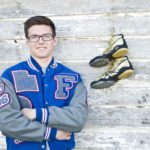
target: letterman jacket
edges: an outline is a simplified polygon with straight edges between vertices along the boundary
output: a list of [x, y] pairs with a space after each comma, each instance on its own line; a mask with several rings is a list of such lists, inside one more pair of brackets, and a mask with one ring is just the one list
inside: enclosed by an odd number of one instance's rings
[[[22, 150], [31, 149], [42, 150], [46, 150], [46, 140], [51, 150], [69, 150], [75, 147], [74, 134], [73, 132], [79, 132], [83, 127], [87, 118], [88, 110], [87, 106], [87, 102], [86, 89], [83, 83], [79, 74], [59, 63], [54, 63], [54, 58], [50, 63], [47, 68], [44, 75], [41, 68], [39, 65], [31, 56], [27, 61], [22, 62], [8, 69], [3, 73], [2, 78], [2, 86], [4, 83], [4, 89], [1, 95], [0, 99], [5, 99], [6, 103], [0, 103], [0, 113], [4, 115], [0, 119], [4, 121], [0, 125], [0, 129], [5, 136], [6, 134], [7, 150], [15, 150], [17, 149]], [[32, 108], [36, 109], [36, 117], [35, 121], [32, 121], [23, 116], [19, 110], [23, 108]], [[69, 140], [56, 140], [56, 135], [57, 129], [72, 132], [71, 139]], [[15, 104], [12, 102], [15, 96]], [[14, 86], [15, 91], [16, 92], [12, 91]], [[11, 91], [8, 89], [11, 89], [12, 93], [8, 93]]]

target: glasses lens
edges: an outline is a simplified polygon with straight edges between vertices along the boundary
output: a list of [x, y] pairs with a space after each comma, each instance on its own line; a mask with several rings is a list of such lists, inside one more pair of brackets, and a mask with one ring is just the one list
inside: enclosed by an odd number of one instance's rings
[[40, 37], [36, 35], [32, 36], [30, 36], [29, 39], [30, 41], [34, 43], [34, 42], [38, 42]]
[[50, 41], [52, 38], [53, 37], [52, 34], [44, 34], [42, 37], [43, 40], [46, 41]]

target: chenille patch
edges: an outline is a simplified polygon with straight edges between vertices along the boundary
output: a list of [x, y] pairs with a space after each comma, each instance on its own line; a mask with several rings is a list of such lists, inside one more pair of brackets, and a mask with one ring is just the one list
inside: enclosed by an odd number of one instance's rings
[[19, 70], [15, 71], [12, 71], [13, 78], [14, 80], [15, 88], [16, 92], [32, 91], [39, 91], [39, 89], [37, 79], [35, 75], [29, 75], [28, 71], [24, 70]]
[[70, 90], [73, 88], [74, 84], [78, 82], [78, 75], [76, 74], [59, 74], [54, 76], [54, 80], [56, 80], [56, 84], [57, 90], [55, 92], [55, 98], [58, 99], [66, 99], [68, 98], [70, 94]]
[[10, 102], [10, 98], [8, 94], [6, 93], [1, 95], [0, 96], [0, 108], [1, 108], [9, 104]]
[[14, 143], [17, 144], [19, 144], [23, 142], [23, 141], [18, 139], [14, 139]]

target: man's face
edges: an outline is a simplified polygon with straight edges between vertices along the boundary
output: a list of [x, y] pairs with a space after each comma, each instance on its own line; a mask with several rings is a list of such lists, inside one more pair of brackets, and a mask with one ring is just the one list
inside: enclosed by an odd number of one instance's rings
[[[44, 25], [33, 25], [35, 26], [31, 26], [28, 30], [28, 36], [30, 39], [28, 39], [27, 38], [27, 43], [30, 49], [30, 54], [35, 58], [39, 59], [46, 58], [50, 58], [52, 56], [54, 49], [55, 46], [57, 42], [55, 37], [51, 36], [52, 33], [52, 29], [48, 26]], [[34, 40], [38, 37], [36, 36], [41, 36], [43, 35], [46, 37], [40, 37], [39, 41], [34, 42], [36, 41]], [[51, 37], [51, 38], [49, 41], [50, 35]], [[43, 38], [47, 40], [45, 40], [41, 39]], [[31, 41], [31, 37], [32, 39]]]

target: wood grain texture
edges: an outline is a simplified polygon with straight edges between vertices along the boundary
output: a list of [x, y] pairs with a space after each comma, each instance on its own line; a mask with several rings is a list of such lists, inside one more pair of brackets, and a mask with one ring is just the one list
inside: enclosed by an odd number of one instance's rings
[[[149, 129], [141, 128], [105, 128], [97, 127], [95, 128], [90, 128], [86, 129], [81, 133], [78, 136], [77, 140], [78, 142], [77, 147], [78, 149], [93, 150], [91, 149], [98, 150], [127, 150], [125, 149], [132, 150], [149, 150], [150, 145], [149, 140], [149, 135], [150, 131]], [[82, 137], [82, 140], [79, 139]]]
[[[148, 35], [150, 34], [150, 30], [149, 26], [150, 22], [150, 14], [149, 12], [143, 13], [125, 13], [113, 14], [113, 13], [109, 15], [108, 14], [86, 15], [72, 16], [52, 17], [52, 19], [56, 25], [58, 38], [59, 37], [64, 38], [73, 38], [71, 37], [78, 38], [99, 37], [108, 36], [115, 32], [116, 33], [123, 33], [126, 35], [135, 36], [140, 35], [145, 36], [143, 35]], [[24, 19], [16, 19], [18, 20], [12, 19], [0, 19], [0, 39], [17, 39], [24, 38], [23, 28], [23, 24], [26, 19], [22, 18]]]
[[143, 12], [150, 11], [150, 2], [147, 0], [139, 0], [141, 1], [136, 0], [130, 1], [132, 0], [125, 0], [127, 1], [121, 0], [100, 0], [102, 1], [96, 0], [83, 0], [85, 1], [79, 0], [75, 0], [77, 1], [71, 0], [56, 0], [54, 1], [40, 0], [37, 2], [36, 0], [32, 0], [32, 4], [30, 0], [12, 0], [14, 1], [6, 0], [1, 0], [0, 3], [0, 16], [3, 18], [9, 18], [11, 17], [16, 18], [27, 17], [40, 14], [47, 15], [56, 16], [68, 15], [87, 14], [109, 13], [124, 12]]

